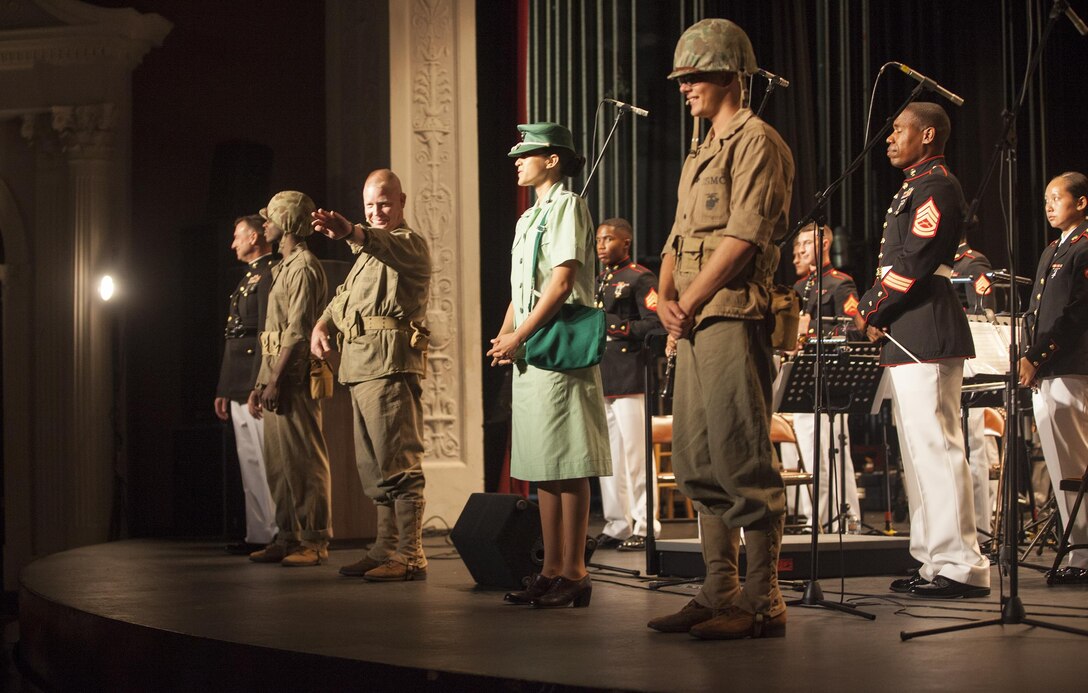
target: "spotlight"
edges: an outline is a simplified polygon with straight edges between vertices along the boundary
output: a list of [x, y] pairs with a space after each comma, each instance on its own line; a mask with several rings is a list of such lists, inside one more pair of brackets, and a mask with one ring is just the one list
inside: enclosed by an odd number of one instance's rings
[[101, 276], [98, 285], [98, 290], [101, 300], [108, 302], [114, 297], [116, 288], [114, 280], [112, 276], [108, 274]]

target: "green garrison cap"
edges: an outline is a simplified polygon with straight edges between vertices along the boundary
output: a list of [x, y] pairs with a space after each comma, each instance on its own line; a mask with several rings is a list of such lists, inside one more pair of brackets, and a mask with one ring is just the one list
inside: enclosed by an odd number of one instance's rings
[[687, 29], [680, 38], [675, 48], [674, 68], [667, 78], [672, 79], [688, 74], [715, 72], [733, 72], [753, 74], [758, 68], [752, 45], [746, 33], [736, 24], [728, 20], [717, 18], [710, 18], [698, 22]]
[[538, 122], [540, 123], [520, 124], [516, 127], [522, 134], [522, 141], [512, 147], [508, 155], [513, 159], [534, 151], [550, 148], [564, 148], [575, 154], [572, 134], [568, 128], [559, 124], [548, 122]]
[[309, 196], [304, 193], [296, 191], [281, 191], [272, 197], [267, 206], [260, 210], [261, 217], [275, 223], [287, 233], [304, 238], [310, 235], [313, 231], [311, 224], [311, 214], [316, 208], [314, 203]]

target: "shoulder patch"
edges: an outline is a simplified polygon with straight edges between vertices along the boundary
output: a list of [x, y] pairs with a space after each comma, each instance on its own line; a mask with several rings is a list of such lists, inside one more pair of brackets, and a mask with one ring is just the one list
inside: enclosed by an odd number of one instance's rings
[[911, 233], [921, 238], [930, 238], [934, 237], [939, 225], [941, 214], [932, 196], [916, 210], [914, 221], [911, 228]]

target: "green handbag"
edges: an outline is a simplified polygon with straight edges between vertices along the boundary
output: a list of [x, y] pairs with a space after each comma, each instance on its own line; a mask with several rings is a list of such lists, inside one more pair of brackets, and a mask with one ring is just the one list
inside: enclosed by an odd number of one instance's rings
[[[600, 363], [604, 353], [606, 343], [605, 314], [603, 310], [578, 304], [564, 303], [550, 321], [536, 330], [525, 343], [525, 359], [530, 365], [544, 370], [563, 371], [586, 368]], [[528, 311], [532, 311], [536, 301], [535, 285], [536, 269], [547, 214], [538, 226], [531, 268], [533, 273], [533, 292]]]

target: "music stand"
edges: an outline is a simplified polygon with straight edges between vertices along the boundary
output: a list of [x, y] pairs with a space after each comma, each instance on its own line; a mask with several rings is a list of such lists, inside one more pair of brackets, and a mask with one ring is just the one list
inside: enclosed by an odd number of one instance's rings
[[[885, 369], [879, 366], [879, 346], [869, 342], [848, 342], [843, 338], [811, 339], [797, 357], [783, 365], [783, 373], [774, 393], [774, 411], [793, 413], [814, 413], [817, 418], [814, 427], [815, 435], [820, 436], [819, 417], [824, 414], [845, 413], [876, 413], [883, 397]], [[818, 582], [818, 549], [820, 524], [817, 508], [813, 510], [811, 521], [810, 576], [803, 598], [786, 603], [792, 605], [820, 605], [874, 620], [876, 616], [850, 606], [825, 600]], [[815, 459], [812, 466], [815, 497], [819, 495], [821, 460]], [[821, 384], [821, 402], [814, 399], [818, 378]], [[814, 449], [821, 450], [822, 442], [817, 438]]]

